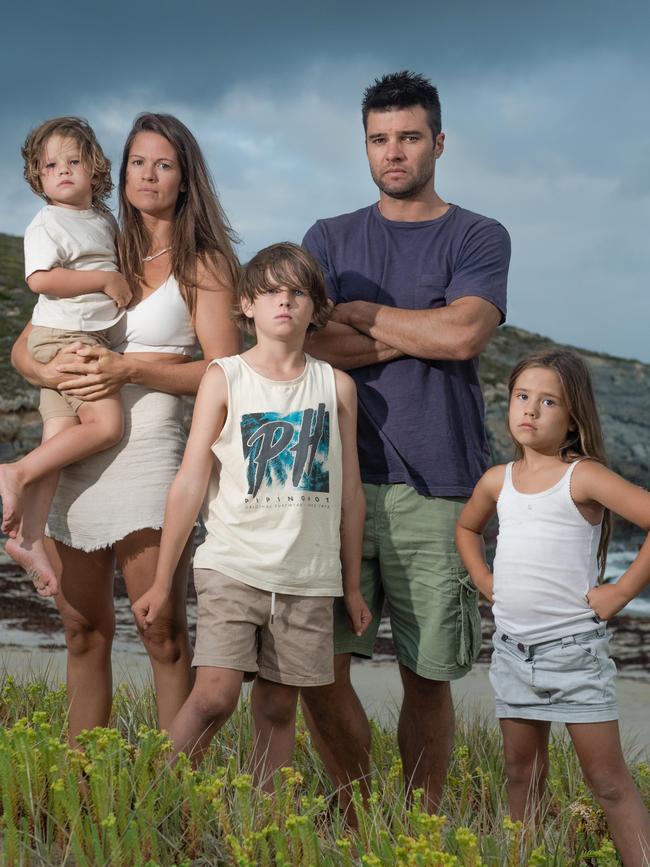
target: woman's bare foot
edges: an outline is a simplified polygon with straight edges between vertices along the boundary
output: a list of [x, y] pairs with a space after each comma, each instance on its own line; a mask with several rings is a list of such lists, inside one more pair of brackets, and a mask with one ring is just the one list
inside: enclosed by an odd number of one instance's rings
[[42, 539], [30, 543], [20, 538], [9, 538], [5, 545], [5, 551], [17, 564], [21, 566], [32, 580], [38, 595], [45, 597], [56, 595], [59, 591], [58, 580], [53, 568], [47, 556]]
[[21, 480], [21, 476], [16, 464], [1, 464], [0, 469], [0, 495], [3, 513], [1, 526], [2, 532], [15, 536], [22, 513], [22, 497], [24, 486]]

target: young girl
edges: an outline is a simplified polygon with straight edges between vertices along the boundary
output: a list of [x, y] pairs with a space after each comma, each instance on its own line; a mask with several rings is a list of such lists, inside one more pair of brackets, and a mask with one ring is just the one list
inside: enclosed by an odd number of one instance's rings
[[[596, 586], [605, 562], [611, 524], [609, 510], [650, 531], [650, 493], [626, 481], [606, 468], [602, 436], [588, 369], [578, 357], [566, 351], [551, 351], [523, 358], [510, 375], [508, 426], [516, 447], [516, 461], [487, 470], [459, 518], [456, 535], [457, 548], [475, 584], [493, 604], [496, 627], [490, 675], [503, 737], [510, 814], [516, 819], [534, 816], [543, 792], [548, 769], [548, 744], [551, 721], [566, 723], [587, 782], [606, 815], [612, 837], [626, 866], [647, 864], [650, 851], [650, 819], [623, 759], [618, 728], [614, 663], [609, 657], [606, 623], [650, 582], [650, 542], [647, 538], [637, 557], [617, 584]], [[496, 510], [500, 522], [493, 576], [486, 565], [482, 533]]]

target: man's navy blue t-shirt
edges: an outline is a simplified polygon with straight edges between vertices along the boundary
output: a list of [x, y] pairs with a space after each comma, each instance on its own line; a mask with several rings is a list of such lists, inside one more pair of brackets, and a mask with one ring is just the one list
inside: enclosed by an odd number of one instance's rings
[[[464, 296], [479, 296], [495, 305], [505, 320], [507, 275], [510, 255], [510, 238], [502, 224], [454, 205], [439, 219], [419, 222], [389, 221], [374, 205], [355, 212], [316, 222], [304, 237], [303, 246], [320, 262], [326, 275], [328, 292], [335, 303], [363, 300], [398, 308], [415, 309], [440, 308]], [[407, 356], [392, 361], [349, 370], [357, 385], [359, 404], [358, 441], [362, 480], [368, 483], [404, 483], [429, 496], [468, 496], [488, 465], [490, 454], [484, 424], [484, 405], [478, 377], [478, 358], [467, 361], [436, 361]]]

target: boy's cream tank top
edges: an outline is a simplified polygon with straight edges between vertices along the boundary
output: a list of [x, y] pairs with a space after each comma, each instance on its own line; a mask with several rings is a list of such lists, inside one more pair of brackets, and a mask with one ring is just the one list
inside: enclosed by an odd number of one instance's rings
[[212, 361], [223, 369], [228, 385], [228, 414], [222, 433], [212, 447], [216, 459], [203, 512], [207, 533], [206, 541], [197, 549], [194, 561], [196, 568], [213, 569], [249, 585], [277, 593], [314, 596], [342, 596], [340, 545], [342, 466], [334, 371], [330, 365], [306, 355], [305, 368], [299, 377], [289, 381], [269, 380], [252, 369], [240, 355]]

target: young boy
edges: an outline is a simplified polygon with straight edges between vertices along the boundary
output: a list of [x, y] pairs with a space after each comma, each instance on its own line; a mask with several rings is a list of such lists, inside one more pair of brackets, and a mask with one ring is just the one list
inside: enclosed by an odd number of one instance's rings
[[330, 311], [321, 270], [309, 254], [294, 244], [282, 243], [261, 250], [246, 267], [238, 289], [238, 322], [254, 328], [258, 343], [244, 354], [211, 362], [199, 389], [186, 453], [168, 497], [159, 558], [153, 586], [132, 607], [140, 626], [146, 630], [155, 620], [170, 591], [173, 573], [210, 484], [205, 516], [207, 539], [197, 550], [194, 561], [198, 608], [195, 687], [169, 729], [175, 752], [186, 751], [197, 764], [212, 737], [234, 711], [245, 675], [258, 674], [252, 701], [256, 734], [253, 764], [256, 782], [271, 792], [273, 771], [292, 762], [298, 691], [333, 682], [333, 597], [343, 595], [354, 632], [362, 635], [371, 617], [359, 590], [362, 535], [365, 511], [356, 450], [356, 391], [350, 376], [304, 354], [306, 332], [324, 326]]
[[[22, 149], [25, 177], [34, 192], [47, 202], [26, 230], [24, 241], [26, 282], [38, 296], [27, 344], [35, 361], [48, 363], [61, 348], [77, 343], [88, 345], [109, 345], [109, 329], [120, 320], [132, 296], [128, 285], [118, 270], [115, 245], [116, 226], [105, 203], [112, 188], [110, 165], [87, 122], [73, 116], [49, 120], [30, 133]], [[0, 494], [3, 506], [2, 530], [10, 534], [5, 550], [30, 574], [40, 595], [49, 596], [58, 592], [57, 579], [43, 547], [42, 539], [59, 469], [119, 442], [123, 433], [122, 406], [118, 395], [88, 403], [52, 389], [42, 389], [39, 407], [43, 421], [43, 444], [19, 461], [0, 467]], [[26, 516], [19, 530], [22, 514]]]

